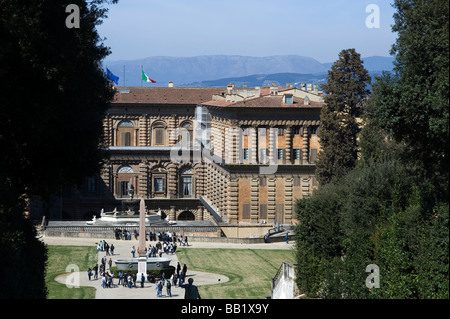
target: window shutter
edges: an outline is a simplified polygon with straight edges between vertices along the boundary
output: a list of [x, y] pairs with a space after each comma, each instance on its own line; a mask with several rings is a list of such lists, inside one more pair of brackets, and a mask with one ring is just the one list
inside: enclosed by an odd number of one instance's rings
[[155, 133], [155, 144], [160, 145], [164, 144], [163, 143], [163, 129], [161, 128], [156, 128]]
[[250, 219], [250, 205], [249, 203], [246, 203], [242, 204], [242, 219]]
[[267, 204], [260, 204], [260, 219], [267, 219]]
[[124, 146], [130, 146], [131, 144], [131, 133], [129, 132], [123, 132], [121, 135], [121, 145]]

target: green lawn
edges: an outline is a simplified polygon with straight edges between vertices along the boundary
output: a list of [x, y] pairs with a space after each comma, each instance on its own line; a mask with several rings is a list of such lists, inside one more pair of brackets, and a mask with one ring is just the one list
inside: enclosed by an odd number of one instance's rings
[[177, 253], [178, 258], [182, 266], [185, 262], [188, 267], [188, 274], [190, 269], [207, 272], [217, 273], [225, 275], [231, 280], [226, 283], [215, 285], [199, 286], [199, 291], [203, 299], [261, 299], [270, 294], [271, 284], [271, 280], [276, 274], [283, 261], [294, 262], [295, 260], [294, 252], [290, 250], [269, 250], [247, 249], [198, 249], [192, 248], [188, 249], [178, 248]]
[[[222, 284], [214, 285], [198, 286], [202, 299], [262, 299], [270, 294], [271, 280], [275, 275], [283, 261], [294, 262], [295, 258], [293, 250], [269, 250], [247, 249], [201, 249], [191, 248], [187, 249], [179, 248], [177, 254], [180, 263], [188, 265], [188, 275], [190, 270], [194, 270], [222, 274], [229, 277], [230, 281]], [[66, 267], [71, 264], [77, 265], [81, 271], [86, 271], [88, 267], [95, 266], [97, 252], [95, 247], [59, 246], [47, 246], [49, 255], [46, 279], [50, 299], [95, 299], [95, 288], [90, 287], [70, 288], [63, 284], [58, 283], [53, 279], [57, 276], [66, 272]]]
[[94, 299], [95, 295], [95, 288], [91, 287], [68, 288], [65, 284], [60, 284], [54, 280], [55, 277], [66, 272], [66, 267], [69, 265], [77, 265], [81, 271], [87, 271], [88, 267], [93, 267], [97, 260], [97, 251], [95, 247], [62, 246], [58, 246], [48, 245], [48, 262], [46, 278], [46, 282], [48, 290], [48, 299]]

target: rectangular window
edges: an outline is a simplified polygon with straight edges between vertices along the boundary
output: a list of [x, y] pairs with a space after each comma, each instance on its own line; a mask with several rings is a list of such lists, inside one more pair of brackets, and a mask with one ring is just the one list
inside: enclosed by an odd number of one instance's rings
[[277, 128], [278, 134], [278, 136], [283, 136], [284, 134], [284, 129], [282, 128]]
[[284, 221], [283, 211], [284, 207], [283, 203], [276, 203], [275, 220], [279, 223], [283, 223]]
[[157, 192], [163, 192], [164, 190], [164, 185], [163, 187], [164, 181], [164, 179], [162, 178], [154, 178], [154, 191]]
[[293, 96], [291, 95], [285, 95], [285, 104], [292, 104], [293, 102]]
[[262, 219], [267, 219], [267, 204], [260, 204], [259, 218]]
[[300, 186], [300, 177], [294, 177], [293, 180], [294, 186]]
[[182, 176], [182, 191], [183, 197], [187, 197], [192, 196], [192, 177], [190, 176]]
[[129, 182], [125, 181], [121, 181], [120, 184], [120, 197], [127, 197], [128, 193], [128, 186]]
[[285, 156], [284, 155], [285, 150], [283, 149], [277, 149], [277, 156], [278, 160], [284, 160]]
[[295, 126], [291, 129], [293, 130], [293, 134], [296, 135], [300, 135], [300, 128], [299, 126]]
[[316, 126], [311, 126], [310, 132], [311, 130], [311, 135], [317, 135], [318, 131], [317, 133], [318, 129], [318, 127]]
[[248, 203], [243, 203], [242, 206], [242, 219], [250, 219], [250, 204]]
[[121, 146], [131, 146], [131, 133], [129, 132], [123, 132], [121, 135]]
[[249, 160], [249, 150], [248, 148], [244, 148], [243, 151], [243, 159], [245, 160]]
[[294, 160], [300, 161], [301, 159], [301, 149], [297, 148], [295, 149], [293, 149]]
[[163, 139], [164, 129], [162, 128], [156, 128], [155, 131], [155, 144], [158, 145], [163, 145], [164, 143]]

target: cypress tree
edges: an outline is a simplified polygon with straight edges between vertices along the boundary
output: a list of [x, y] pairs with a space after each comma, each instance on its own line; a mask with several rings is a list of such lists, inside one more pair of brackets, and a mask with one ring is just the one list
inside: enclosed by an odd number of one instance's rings
[[357, 119], [361, 111], [361, 108], [369, 94], [367, 87], [371, 80], [370, 76], [365, 68], [359, 54], [353, 49], [342, 50], [339, 54], [339, 58], [333, 65], [331, 69], [328, 73], [327, 82], [322, 88], [325, 94], [325, 101], [326, 105], [322, 107], [321, 116], [321, 125], [319, 133], [321, 148], [316, 165], [316, 173], [319, 183], [324, 184], [328, 183], [334, 179], [338, 179], [346, 174], [356, 166], [357, 156], [357, 136], [360, 129]]

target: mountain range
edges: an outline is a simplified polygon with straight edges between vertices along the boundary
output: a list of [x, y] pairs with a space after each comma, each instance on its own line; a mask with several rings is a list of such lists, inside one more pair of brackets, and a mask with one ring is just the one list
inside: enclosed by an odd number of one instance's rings
[[[156, 56], [133, 60], [104, 61], [103, 66], [108, 68], [112, 73], [119, 77], [119, 86], [167, 86], [169, 81], [172, 81], [174, 86], [187, 86], [204, 87], [225, 86], [232, 81], [237, 87], [245, 83], [249, 86], [264, 86], [274, 82], [284, 86], [288, 81], [295, 85], [301, 82], [323, 83], [333, 62], [327, 63], [321, 63], [314, 58], [297, 55], [281, 55], [262, 57], [256, 57], [232, 55], [203, 55], [205, 56], [182, 57]], [[363, 58], [366, 69], [373, 75], [385, 71], [392, 71], [394, 58], [388, 57], [374, 56]], [[158, 83], [151, 83], [141, 82], [141, 70], [144, 70], [147, 75]]]

